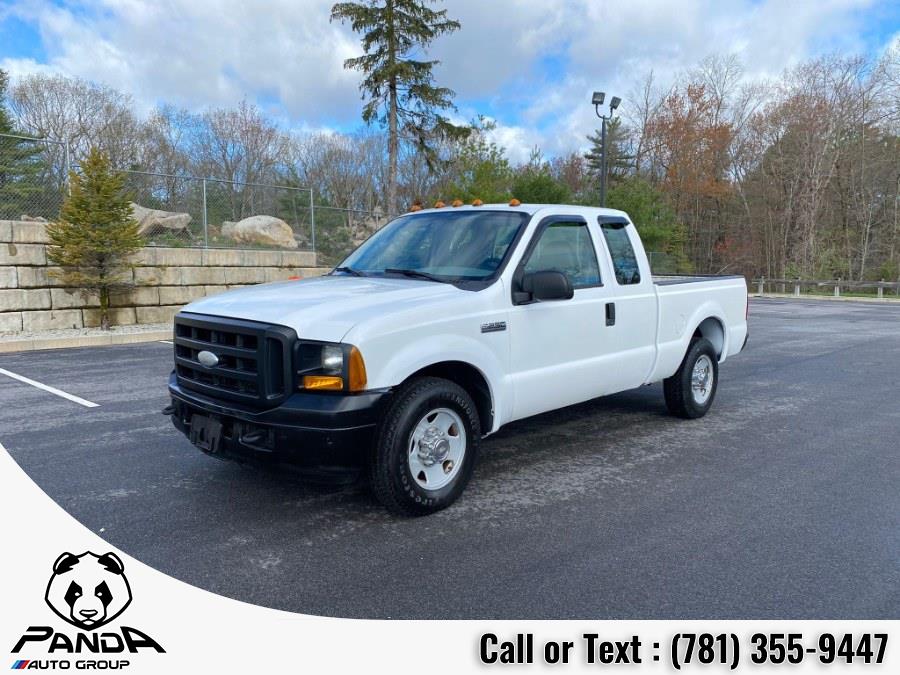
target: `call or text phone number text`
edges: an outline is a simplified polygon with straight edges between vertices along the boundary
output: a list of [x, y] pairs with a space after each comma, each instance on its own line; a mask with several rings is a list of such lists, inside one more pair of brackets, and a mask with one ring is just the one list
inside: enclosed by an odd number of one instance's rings
[[626, 640], [605, 640], [597, 633], [584, 633], [579, 640], [550, 640], [536, 646], [533, 633], [519, 633], [511, 639], [502, 639], [492, 633], [486, 633], [480, 638], [479, 655], [483, 664], [526, 664], [535, 662], [535, 657], [548, 664], [567, 663], [580, 659], [589, 664], [640, 664], [646, 661], [668, 660], [675, 669], [695, 665], [722, 664], [734, 669], [744, 661], [753, 664], [798, 664], [813, 658], [822, 664], [880, 664], [884, 660], [888, 638], [888, 633], [823, 633], [813, 636], [796, 633], [753, 633], [745, 644], [736, 633], [676, 633], [665, 648], [660, 642], [645, 643], [636, 635]]

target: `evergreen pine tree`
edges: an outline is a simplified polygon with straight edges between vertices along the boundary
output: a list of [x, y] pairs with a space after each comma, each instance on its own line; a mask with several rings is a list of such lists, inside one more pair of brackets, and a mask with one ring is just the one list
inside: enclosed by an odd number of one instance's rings
[[109, 330], [109, 309], [111, 293], [128, 289], [134, 286], [126, 273], [132, 270], [131, 258], [143, 245], [128, 197], [124, 191], [124, 174], [111, 170], [109, 158], [94, 147], [81, 166], [81, 173], [71, 172], [70, 177], [70, 194], [63, 204], [60, 220], [48, 226], [50, 245], [48, 249], [48, 259], [63, 270], [53, 275], [69, 286], [79, 288], [85, 297], [98, 297], [101, 311], [100, 327]]
[[0, 219], [17, 219], [24, 213], [33, 211], [42, 192], [39, 175], [41, 169], [38, 156], [42, 150], [38, 143], [10, 136], [24, 135], [16, 129], [6, 107], [6, 93], [8, 85], [8, 74], [0, 69]]
[[[634, 158], [625, 149], [626, 133], [621, 124], [621, 118], [615, 117], [607, 124], [607, 145], [609, 152], [607, 168], [609, 182], [612, 183], [626, 175], [632, 166]], [[598, 129], [594, 133], [586, 136], [592, 147], [583, 155], [587, 161], [589, 173], [598, 178], [601, 171], [603, 151], [602, 140], [602, 131]]]
[[479, 199], [486, 203], [509, 201], [511, 196], [510, 187], [513, 176], [513, 170], [505, 154], [504, 148], [489, 138], [490, 134], [496, 127], [496, 123], [486, 119], [482, 116], [472, 122], [468, 136], [460, 143], [456, 145], [456, 156], [452, 159], [454, 180], [448, 185], [444, 194], [449, 199], [459, 198], [466, 202]]
[[519, 173], [513, 181], [512, 194], [522, 202], [540, 204], [565, 204], [571, 202], [571, 194], [567, 186], [555, 178], [546, 167], [539, 169], [527, 169]]
[[432, 71], [437, 60], [415, 60], [412, 53], [426, 48], [436, 37], [460, 29], [459, 22], [446, 18], [446, 10], [435, 11], [425, 5], [434, 0], [365, 0], [361, 2], [339, 2], [332, 7], [331, 20], [350, 21], [352, 29], [362, 35], [363, 55], [345, 60], [344, 68], [362, 71], [366, 76], [359, 87], [368, 98], [363, 110], [363, 121], [370, 123], [377, 120], [388, 127], [388, 170], [386, 190], [386, 210], [389, 215], [397, 214], [397, 192], [399, 144], [401, 133], [411, 140], [431, 166], [438, 157], [432, 141], [442, 138], [461, 139], [468, 133], [467, 128], [454, 125], [438, 112], [454, 108], [452, 99], [454, 92], [448, 88], [435, 86]]

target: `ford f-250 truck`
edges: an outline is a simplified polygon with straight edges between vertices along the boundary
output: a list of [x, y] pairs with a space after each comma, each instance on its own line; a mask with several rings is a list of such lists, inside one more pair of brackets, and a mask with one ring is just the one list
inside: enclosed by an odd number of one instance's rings
[[747, 289], [743, 276], [653, 278], [638, 233], [625, 212], [580, 206], [530, 205], [511, 204], [446, 207], [407, 213], [384, 226], [326, 276], [238, 289], [191, 303], [174, 318], [175, 368], [169, 382], [172, 421], [199, 449], [218, 457], [288, 464], [325, 473], [365, 466], [377, 497], [393, 513], [424, 514], [446, 507], [460, 496], [475, 469], [481, 439], [509, 422], [612, 393], [662, 381], [668, 411], [685, 418], [699, 418], [709, 410], [715, 397], [720, 364], [743, 349], [747, 336]]

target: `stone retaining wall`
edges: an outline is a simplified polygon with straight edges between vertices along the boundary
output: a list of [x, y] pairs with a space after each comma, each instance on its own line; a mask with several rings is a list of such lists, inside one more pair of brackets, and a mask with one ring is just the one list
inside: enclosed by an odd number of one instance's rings
[[[242, 286], [297, 277], [317, 276], [328, 270], [316, 267], [315, 254], [310, 252], [266, 250], [170, 248], [146, 247], [137, 254], [133, 278], [136, 285], [133, 290], [112, 298], [111, 322], [116, 325], [166, 323], [186, 303], [205, 296]], [[47, 234], [44, 223], [0, 220], [0, 332], [35, 331], [54, 329], [91, 327], [100, 324], [97, 299], [86, 300], [77, 289], [67, 288], [49, 273], [56, 268], [48, 265], [46, 253]]]

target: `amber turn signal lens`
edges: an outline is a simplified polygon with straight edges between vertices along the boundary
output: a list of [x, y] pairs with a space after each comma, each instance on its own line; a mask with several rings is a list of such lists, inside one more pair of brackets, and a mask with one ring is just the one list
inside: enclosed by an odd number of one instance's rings
[[348, 385], [349, 391], [354, 392], [363, 391], [367, 383], [367, 376], [363, 358], [359, 350], [355, 346], [351, 348], [349, 360], [349, 381]]
[[335, 376], [324, 376], [308, 375], [303, 377], [303, 385], [305, 389], [312, 390], [343, 390], [343, 378]]

